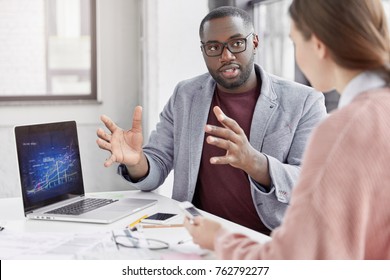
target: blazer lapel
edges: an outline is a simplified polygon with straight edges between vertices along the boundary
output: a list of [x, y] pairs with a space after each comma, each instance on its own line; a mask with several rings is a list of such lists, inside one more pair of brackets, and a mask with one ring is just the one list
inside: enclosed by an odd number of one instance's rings
[[273, 91], [270, 80], [268, 76], [263, 70], [262, 68], [255, 64], [255, 69], [256, 73], [261, 80], [262, 81], [261, 92], [259, 97], [255, 108], [251, 125], [250, 136], [249, 140], [251, 144], [256, 150], [261, 151], [265, 134], [271, 118], [273, 114], [276, 110], [278, 105], [277, 99], [277, 95]]
[[189, 138], [189, 155], [190, 165], [189, 176], [190, 188], [192, 192], [195, 190], [196, 182], [199, 169], [203, 146], [203, 143], [205, 134], [204, 129], [208, 118], [210, 107], [214, 93], [216, 83], [210, 78], [199, 90], [199, 91], [195, 96], [191, 107], [190, 118], [191, 118], [189, 122], [190, 126], [188, 131], [190, 131]]
[[268, 99], [260, 95], [255, 108], [251, 125], [250, 136], [249, 140], [251, 144], [256, 150], [261, 151], [265, 134], [270, 120], [277, 107], [277, 102], [272, 102]]

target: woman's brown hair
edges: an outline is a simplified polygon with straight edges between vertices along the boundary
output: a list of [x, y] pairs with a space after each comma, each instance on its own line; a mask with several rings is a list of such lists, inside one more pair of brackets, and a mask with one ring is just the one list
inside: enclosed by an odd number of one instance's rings
[[390, 83], [390, 44], [389, 29], [384, 10], [380, 0], [293, 0], [289, 9], [289, 13], [297, 28], [303, 35], [305, 39], [309, 40], [313, 33], [329, 48], [332, 57], [336, 63], [342, 67], [349, 69], [368, 70], [379, 70], [383, 73], [387, 81]]

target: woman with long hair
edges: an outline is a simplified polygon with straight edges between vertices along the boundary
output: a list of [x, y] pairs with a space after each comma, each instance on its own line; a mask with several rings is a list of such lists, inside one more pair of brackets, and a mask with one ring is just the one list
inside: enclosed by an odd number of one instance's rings
[[193, 237], [194, 241], [203, 247], [214, 250], [219, 258], [230, 259], [390, 259], [390, 171], [388, 165], [390, 161], [390, 38], [384, 10], [380, 0], [294, 0], [288, 10], [292, 20], [290, 36], [295, 46], [296, 61], [313, 86], [318, 90], [325, 92], [335, 88], [341, 95], [338, 109], [330, 114], [316, 129], [313, 133], [304, 157], [300, 178], [293, 192], [290, 205], [287, 210], [282, 225], [272, 232], [272, 240], [264, 244], [260, 244], [243, 235], [230, 233], [219, 224], [206, 218], [197, 217], [193, 224], [186, 220], [185, 225]]

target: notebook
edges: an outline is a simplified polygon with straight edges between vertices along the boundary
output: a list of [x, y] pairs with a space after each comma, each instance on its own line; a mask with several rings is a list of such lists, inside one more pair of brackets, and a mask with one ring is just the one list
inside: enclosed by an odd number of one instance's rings
[[[98, 223], [110, 223], [155, 204], [158, 200], [124, 198], [120, 199], [100, 198], [91, 198], [85, 195], [82, 172], [76, 122], [72, 121], [25, 125], [14, 127], [21, 188], [23, 200], [24, 213], [27, 218], [36, 219], [71, 221]], [[86, 207], [90, 207], [86, 210], [82, 210]]]

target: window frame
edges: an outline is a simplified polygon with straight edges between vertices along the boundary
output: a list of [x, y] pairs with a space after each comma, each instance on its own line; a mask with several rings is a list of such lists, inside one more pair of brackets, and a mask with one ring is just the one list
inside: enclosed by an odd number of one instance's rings
[[[54, 94], [50, 93], [42, 94], [20, 95], [21, 94], [9, 95], [1, 95], [0, 91], [0, 103], [23, 103], [25, 102], [34, 104], [34, 103], [38, 102], [69, 101], [97, 101], [98, 96], [97, 93], [97, 40], [96, 36], [97, 30], [97, 24], [96, 20], [97, 16], [96, 0], [89, 0], [90, 4], [91, 13], [90, 14], [90, 21], [91, 53], [90, 80], [91, 86], [91, 90], [89, 94]], [[46, 43], [46, 47], [48, 44], [48, 39], [49, 33], [48, 28], [46, 28], [45, 33]], [[65, 72], [68, 70], [54, 70], [53, 72]], [[47, 0], [45, 0], [45, 7], [47, 11]], [[46, 15], [45, 21], [48, 22], [48, 18]], [[46, 54], [46, 63], [48, 62], [47, 58], [48, 56]], [[51, 76], [48, 72], [47, 77]]]

